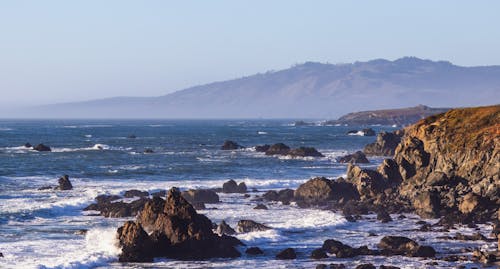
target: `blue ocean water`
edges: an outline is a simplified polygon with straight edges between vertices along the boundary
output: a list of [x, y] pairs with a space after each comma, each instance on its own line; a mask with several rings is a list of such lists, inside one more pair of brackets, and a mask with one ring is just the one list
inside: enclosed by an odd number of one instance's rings
[[[363, 128], [359, 126], [291, 126], [291, 120], [0, 120], [0, 251], [5, 255], [0, 260], [0, 268], [52, 268], [137, 267], [116, 262], [119, 250], [116, 246], [115, 231], [125, 219], [110, 219], [88, 215], [80, 210], [92, 202], [98, 194], [119, 194], [131, 188], [152, 191], [166, 189], [175, 186], [182, 188], [220, 187], [226, 180], [244, 181], [250, 189], [261, 191], [271, 189], [294, 188], [314, 176], [339, 177], [346, 173], [346, 165], [336, 162], [337, 157], [363, 148], [366, 144], [374, 141], [375, 137], [346, 135], [348, 130]], [[367, 239], [359, 234], [380, 229], [401, 231], [401, 226], [383, 227], [368, 223], [348, 224], [341, 215], [333, 212], [271, 204], [265, 213], [252, 210], [254, 203], [240, 195], [221, 194], [222, 203], [201, 212], [216, 222], [225, 220], [232, 226], [240, 219], [249, 218], [268, 224], [275, 229], [265, 232], [238, 235], [246, 243], [259, 245], [269, 254], [259, 258], [247, 257], [232, 261], [214, 261], [195, 263], [160, 261], [140, 267], [212, 267], [216, 268], [249, 267], [277, 268], [284, 265], [270, 258], [281, 248], [292, 246], [306, 253], [319, 245], [328, 237], [336, 236], [360, 244], [368, 242], [375, 245], [376, 239]], [[292, 147], [313, 146], [324, 154], [323, 158], [290, 158], [266, 156], [254, 150], [252, 146], [282, 142]], [[39, 187], [57, 184], [57, 179], [64, 174], [69, 175], [75, 189], [71, 191], [38, 191]], [[248, 148], [234, 151], [219, 150], [225, 140], [232, 140]], [[34, 145], [42, 143], [51, 147], [53, 152], [35, 152], [22, 146], [28, 142]], [[308, 268], [313, 265], [307, 255], [284, 267]], [[396, 129], [388, 126], [370, 126], [376, 131]], [[378, 165], [383, 158], [371, 158], [370, 168]], [[410, 219], [400, 224], [410, 228], [414, 223]], [[154, 153], [144, 153], [144, 149], [152, 149]], [[89, 230], [85, 235], [78, 232], [82, 230]]]

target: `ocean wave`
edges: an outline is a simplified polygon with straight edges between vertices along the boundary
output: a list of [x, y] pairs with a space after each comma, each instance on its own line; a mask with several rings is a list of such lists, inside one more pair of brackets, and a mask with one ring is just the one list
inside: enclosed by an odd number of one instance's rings
[[13, 129], [12, 128], [4, 127], [0, 127], [0, 131], [12, 131]]
[[66, 125], [61, 127], [66, 128], [73, 129], [80, 128], [102, 128], [113, 127], [113, 125], [103, 124], [98, 124], [94, 125]]
[[364, 132], [360, 130], [361, 131], [358, 131], [354, 133], [348, 133], [348, 135], [353, 136], [364, 136], [365, 134]]

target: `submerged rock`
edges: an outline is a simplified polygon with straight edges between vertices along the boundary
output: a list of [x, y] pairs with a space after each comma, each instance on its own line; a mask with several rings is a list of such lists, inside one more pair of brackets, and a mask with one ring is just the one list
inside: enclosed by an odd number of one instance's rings
[[240, 220], [238, 222], [236, 230], [240, 233], [254, 232], [257, 231], [263, 231], [271, 229], [271, 228], [267, 226], [256, 222], [251, 220]]
[[328, 258], [328, 257], [324, 249], [320, 248], [318, 249], [316, 249], [312, 251], [311, 256], [312, 259], [321, 259]]
[[259, 248], [257, 247], [249, 247], [251, 248], [246, 248], [248, 249], [244, 252], [247, 254], [252, 255], [261, 255], [265, 253]]
[[300, 147], [298, 148], [289, 150], [287, 154], [285, 154], [294, 157], [324, 157], [324, 155], [322, 154], [313, 147]]
[[221, 147], [221, 150], [234, 150], [244, 148], [244, 147], [235, 142], [230, 140], [226, 140]]
[[[186, 199], [182, 197], [181, 193], [177, 188], [173, 188], [167, 194], [166, 201], [156, 196], [152, 200], [147, 202], [137, 219], [137, 224], [140, 228], [144, 227], [151, 232], [149, 236], [145, 237], [140, 233], [140, 240], [135, 240], [144, 243], [138, 245], [141, 247], [125, 248], [128, 244], [123, 244], [121, 239], [119, 244], [124, 247], [121, 256], [126, 257], [132, 257], [126, 260], [131, 261], [140, 262], [149, 259], [151, 254], [154, 257], [164, 257], [174, 259], [180, 259], [195, 260], [213, 258], [232, 258], [239, 257], [240, 253], [234, 247], [242, 243], [236, 238], [224, 235], [220, 236], [212, 232], [212, 223], [206, 216], [198, 214], [192, 206]], [[133, 237], [134, 233], [130, 235], [126, 232], [123, 232], [124, 228], [118, 230], [120, 237]], [[152, 242], [153, 250], [149, 249], [149, 242]], [[133, 231], [140, 229], [135, 227]]]
[[284, 260], [291, 259], [296, 259], [297, 257], [295, 250], [292, 248], [288, 248], [280, 252], [276, 255], [276, 259], [280, 259]]
[[253, 208], [253, 209], [260, 210], [267, 210], [268, 208], [266, 205], [262, 204], [258, 204], [258, 205]]
[[33, 146], [28, 142], [29, 143], [25, 143], [24, 146], [26, 148], [32, 148]]
[[266, 152], [271, 146], [267, 144], [263, 145], [261, 145], [255, 146], [256, 153], [257, 152]]
[[50, 152], [51, 150], [51, 148], [50, 147], [43, 144], [39, 144], [34, 147], [33, 146], [33, 150], [43, 152]]

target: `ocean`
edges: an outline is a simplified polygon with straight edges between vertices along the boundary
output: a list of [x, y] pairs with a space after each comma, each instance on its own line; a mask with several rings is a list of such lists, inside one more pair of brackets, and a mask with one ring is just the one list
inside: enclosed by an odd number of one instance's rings
[[[374, 249], [383, 235], [402, 235], [418, 238], [440, 251], [458, 251], [465, 247], [494, 247], [481, 242], [453, 242], [440, 240], [434, 234], [415, 231], [419, 226], [415, 223], [421, 219], [408, 213], [407, 218], [389, 223], [378, 223], [374, 215], [368, 215], [364, 220], [352, 223], [346, 221], [342, 214], [327, 210], [298, 208], [295, 204], [283, 205], [278, 202], [266, 203], [270, 210], [253, 210], [257, 203], [251, 199], [270, 189], [296, 188], [312, 177], [323, 176], [333, 179], [345, 175], [347, 165], [336, 162], [337, 157], [360, 150], [367, 144], [374, 141], [375, 137], [347, 135], [347, 131], [363, 128], [367, 126], [293, 126], [292, 120], [0, 120], [0, 251], [4, 257], [0, 257], [0, 268], [277, 268], [313, 268], [320, 263], [342, 263], [354, 265], [366, 262], [397, 265], [403, 268], [425, 268], [429, 260], [396, 256], [392, 257], [358, 257], [354, 259], [338, 259], [331, 257], [322, 262], [309, 259], [310, 251], [321, 246], [325, 239], [336, 239], [354, 246], [367, 245]], [[160, 259], [148, 264], [124, 264], [118, 262], [119, 249], [116, 244], [116, 230], [128, 218], [108, 218], [93, 216], [81, 210], [101, 194], [123, 194], [125, 190], [136, 189], [152, 192], [177, 187], [182, 189], [219, 187], [230, 179], [246, 183], [252, 198], [246, 198], [241, 194], [219, 194], [223, 203], [207, 205], [207, 209], [198, 211], [217, 223], [224, 220], [234, 228], [239, 219], [251, 219], [270, 226], [271, 230], [236, 235], [248, 246], [259, 246], [266, 254], [262, 256], [254, 257], [244, 255], [237, 259], [217, 259], [206, 261], [177, 261]], [[283, 142], [291, 147], [309, 146], [318, 149], [325, 157], [294, 158], [267, 156], [254, 150], [253, 146]], [[74, 189], [69, 191], [37, 190], [42, 186], [57, 185], [57, 179], [65, 174], [69, 175]], [[298, 260], [284, 261], [273, 259], [277, 252], [288, 247], [294, 247], [298, 253]], [[225, 140], [233, 140], [247, 148], [224, 152], [219, 148]], [[53, 152], [37, 152], [24, 147], [27, 142], [33, 145], [42, 143], [51, 147]], [[373, 168], [382, 162], [383, 157], [373, 157], [365, 167]], [[396, 130], [389, 126], [369, 126], [377, 132]], [[440, 261], [436, 268], [454, 266], [461, 263]], [[473, 233], [472, 229], [461, 227], [459, 231]], [[482, 232], [487, 233], [491, 227], [480, 226]], [[144, 149], [151, 149], [154, 153], [144, 153]]]

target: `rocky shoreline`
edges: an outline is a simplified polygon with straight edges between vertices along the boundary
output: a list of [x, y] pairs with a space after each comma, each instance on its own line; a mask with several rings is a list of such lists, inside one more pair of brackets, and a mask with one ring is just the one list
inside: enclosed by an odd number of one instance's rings
[[[285, 205], [293, 203], [302, 208], [314, 207], [343, 213], [347, 221], [358, 221], [368, 214], [376, 214], [378, 221], [384, 223], [395, 221], [391, 215], [405, 218], [405, 214], [416, 213], [422, 218], [441, 219], [435, 224], [421, 223], [420, 230], [431, 233], [437, 230], [451, 230], [457, 225], [465, 225], [472, 228], [485, 224], [494, 226], [491, 235], [476, 234], [472, 235], [457, 234], [449, 240], [467, 240], [498, 241], [500, 251], [500, 197], [500, 106], [456, 109], [424, 119], [400, 131], [379, 134], [375, 143], [366, 147], [363, 152], [368, 155], [390, 156], [376, 170], [364, 169], [354, 164], [355, 160], [349, 159], [345, 178], [330, 179], [321, 177], [311, 179], [294, 190], [288, 189], [267, 192], [261, 195], [245, 196], [262, 205], [259, 209], [265, 209], [265, 203], [279, 202]], [[244, 184], [229, 181], [220, 190], [190, 190], [182, 192], [174, 188], [165, 193], [152, 194], [153, 198], [138, 191], [130, 195], [138, 198], [131, 203], [115, 202], [120, 196], [101, 196], [96, 198], [96, 204], [91, 205], [85, 210], [95, 210], [105, 217], [137, 217], [136, 221], [127, 221], [117, 232], [122, 250], [120, 261], [145, 262], [157, 257], [194, 260], [218, 257], [237, 258], [242, 254], [235, 247], [243, 243], [231, 236], [236, 232], [241, 233], [269, 229], [266, 225], [243, 219], [235, 230], [225, 223], [215, 225], [206, 217], [197, 213], [195, 209], [205, 209], [204, 203], [219, 203], [217, 192], [246, 194], [248, 190]], [[387, 234], [380, 241], [376, 250], [365, 246], [353, 247], [334, 239], [327, 239], [320, 248], [310, 253], [311, 260], [322, 259], [333, 255], [338, 258], [362, 256], [390, 256], [397, 255], [428, 258], [430, 263], [435, 262], [436, 251], [432, 246], [422, 245], [410, 238]], [[468, 249], [461, 256], [454, 253], [439, 253], [439, 260], [471, 260], [487, 264], [496, 262], [497, 253], [487, 253], [477, 249]], [[259, 146], [259, 150], [267, 155], [322, 156], [313, 148], [290, 149], [287, 145], [279, 144]], [[296, 259], [294, 248], [284, 250], [276, 255], [276, 259]], [[235, 142], [226, 141], [221, 149], [231, 150], [243, 148]], [[258, 256], [262, 250], [255, 246], [249, 246], [246, 251]], [[317, 268], [343, 268], [341, 264], [319, 264]], [[361, 268], [375, 268], [365, 263]], [[380, 268], [395, 268], [381, 265]]]

